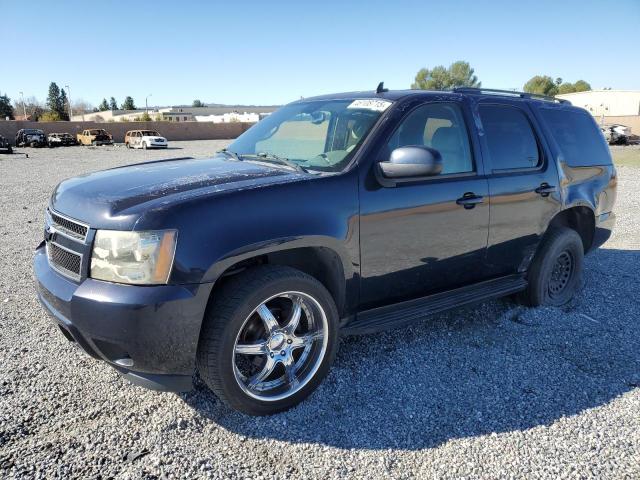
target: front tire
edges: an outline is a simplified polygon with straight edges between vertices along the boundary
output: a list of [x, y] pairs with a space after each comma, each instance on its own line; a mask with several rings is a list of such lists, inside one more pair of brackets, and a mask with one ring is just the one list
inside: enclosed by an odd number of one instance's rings
[[280, 266], [260, 266], [232, 278], [218, 291], [214, 291], [212, 301], [207, 311], [198, 347], [197, 364], [201, 377], [220, 399], [233, 408], [250, 415], [269, 415], [289, 409], [308, 397], [318, 386], [327, 374], [336, 354], [338, 339], [338, 314], [332, 296], [318, 280], [293, 268]]
[[147, 150], [148, 147], [146, 142], [143, 142], [142, 147], [144, 150]]
[[555, 228], [548, 232], [529, 270], [528, 277], [528, 287], [518, 297], [521, 302], [529, 306], [538, 306], [542, 305], [559, 306], [566, 304], [571, 300], [579, 288], [582, 276], [584, 259], [584, 250], [582, 239], [575, 230], [564, 228]]

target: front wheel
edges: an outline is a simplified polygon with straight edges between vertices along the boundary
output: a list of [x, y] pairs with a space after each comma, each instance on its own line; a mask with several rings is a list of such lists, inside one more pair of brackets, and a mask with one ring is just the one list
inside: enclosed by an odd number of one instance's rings
[[338, 313], [332, 297], [323, 285], [313, 277], [291, 268], [278, 266], [264, 266], [252, 269], [232, 279], [218, 291], [214, 291], [213, 300], [207, 312], [199, 344], [197, 361], [200, 376], [220, 399], [233, 408], [251, 415], [267, 415], [287, 410], [302, 401], [314, 391], [326, 375], [335, 357], [338, 339]]
[[147, 143], [145, 142], [143, 142], [142, 147], [144, 150], [147, 150], [148, 146], [147, 148]]
[[521, 302], [530, 306], [548, 305], [553, 306], [559, 306], [565, 304], [571, 300], [579, 288], [582, 276], [584, 255], [584, 250], [581, 238], [576, 231], [568, 228], [556, 228], [548, 232], [528, 272], [528, 287], [518, 297]]

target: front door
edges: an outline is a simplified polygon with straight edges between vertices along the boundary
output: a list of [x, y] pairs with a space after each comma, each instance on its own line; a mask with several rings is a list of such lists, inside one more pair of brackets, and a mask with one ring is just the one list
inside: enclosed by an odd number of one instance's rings
[[460, 101], [422, 103], [405, 115], [396, 129], [388, 138], [378, 160], [386, 160], [393, 149], [404, 146], [421, 145], [433, 148], [441, 153], [444, 167], [441, 174], [416, 181], [399, 182], [395, 187], [384, 187], [379, 183], [370, 181], [370, 172], [365, 172], [360, 191], [361, 285], [361, 308], [366, 309], [392, 302], [407, 300], [474, 282], [483, 278], [483, 262], [486, 249], [489, 221], [488, 183], [479, 166], [480, 160], [473, 152], [479, 147], [469, 136], [470, 113]]
[[483, 127], [482, 147], [489, 184], [490, 198], [490, 223], [486, 267], [488, 272], [495, 276], [525, 271], [533, 257], [540, 240], [553, 216], [560, 211], [561, 206], [558, 171], [527, 104], [519, 100], [495, 99], [485, 99], [478, 104], [478, 115]]

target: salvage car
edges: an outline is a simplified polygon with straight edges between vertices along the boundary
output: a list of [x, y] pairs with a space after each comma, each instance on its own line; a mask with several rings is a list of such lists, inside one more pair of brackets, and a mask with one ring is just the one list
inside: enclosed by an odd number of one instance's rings
[[47, 138], [48, 138], [49, 146], [53, 147], [60, 146], [69, 146], [78, 145], [77, 140], [69, 133], [53, 133], [49, 134]]
[[113, 145], [113, 136], [103, 129], [87, 129], [82, 132], [77, 134], [77, 141], [79, 145], [90, 145], [94, 146], [107, 145]]
[[15, 139], [15, 143], [16, 147], [32, 147], [36, 148], [47, 147], [48, 145], [47, 137], [43, 130], [39, 129], [25, 128], [27, 129], [20, 129], [17, 133]]
[[167, 139], [159, 134], [157, 131], [145, 130], [134, 130], [126, 132], [124, 141], [126, 148], [140, 148], [144, 149], [155, 148], [167, 148], [168, 144]]
[[615, 222], [616, 174], [609, 149], [590, 114], [566, 101], [524, 93], [465, 88], [448, 91], [387, 91], [381, 84], [375, 91], [327, 95], [293, 102], [272, 113], [210, 159], [170, 159], [120, 167], [63, 181], [55, 188], [45, 213], [44, 237], [33, 257], [38, 297], [65, 337], [136, 384], [159, 390], [189, 391], [195, 373], [228, 405], [247, 414], [264, 415], [286, 410], [309, 396], [326, 376], [335, 357], [340, 335], [371, 333], [416, 323], [433, 313], [511, 294], [527, 306], [563, 306], [580, 292], [585, 255], [608, 240]]
[[629, 138], [632, 136], [630, 128], [626, 126], [618, 124], [606, 124], [601, 126], [601, 130], [606, 139], [609, 144], [614, 145], [625, 145], [629, 142]]
[[0, 136], [0, 153], [11, 154], [14, 152], [10, 143], [6, 138], [1, 135]]

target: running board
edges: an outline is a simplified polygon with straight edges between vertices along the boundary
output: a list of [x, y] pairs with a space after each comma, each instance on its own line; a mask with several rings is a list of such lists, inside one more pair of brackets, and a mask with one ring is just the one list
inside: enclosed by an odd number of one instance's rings
[[524, 290], [527, 286], [527, 282], [523, 275], [510, 275], [443, 292], [412, 300], [364, 311], [357, 314], [353, 320], [341, 329], [342, 335], [366, 334], [408, 325], [429, 315], [466, 305], [508, 295]]

